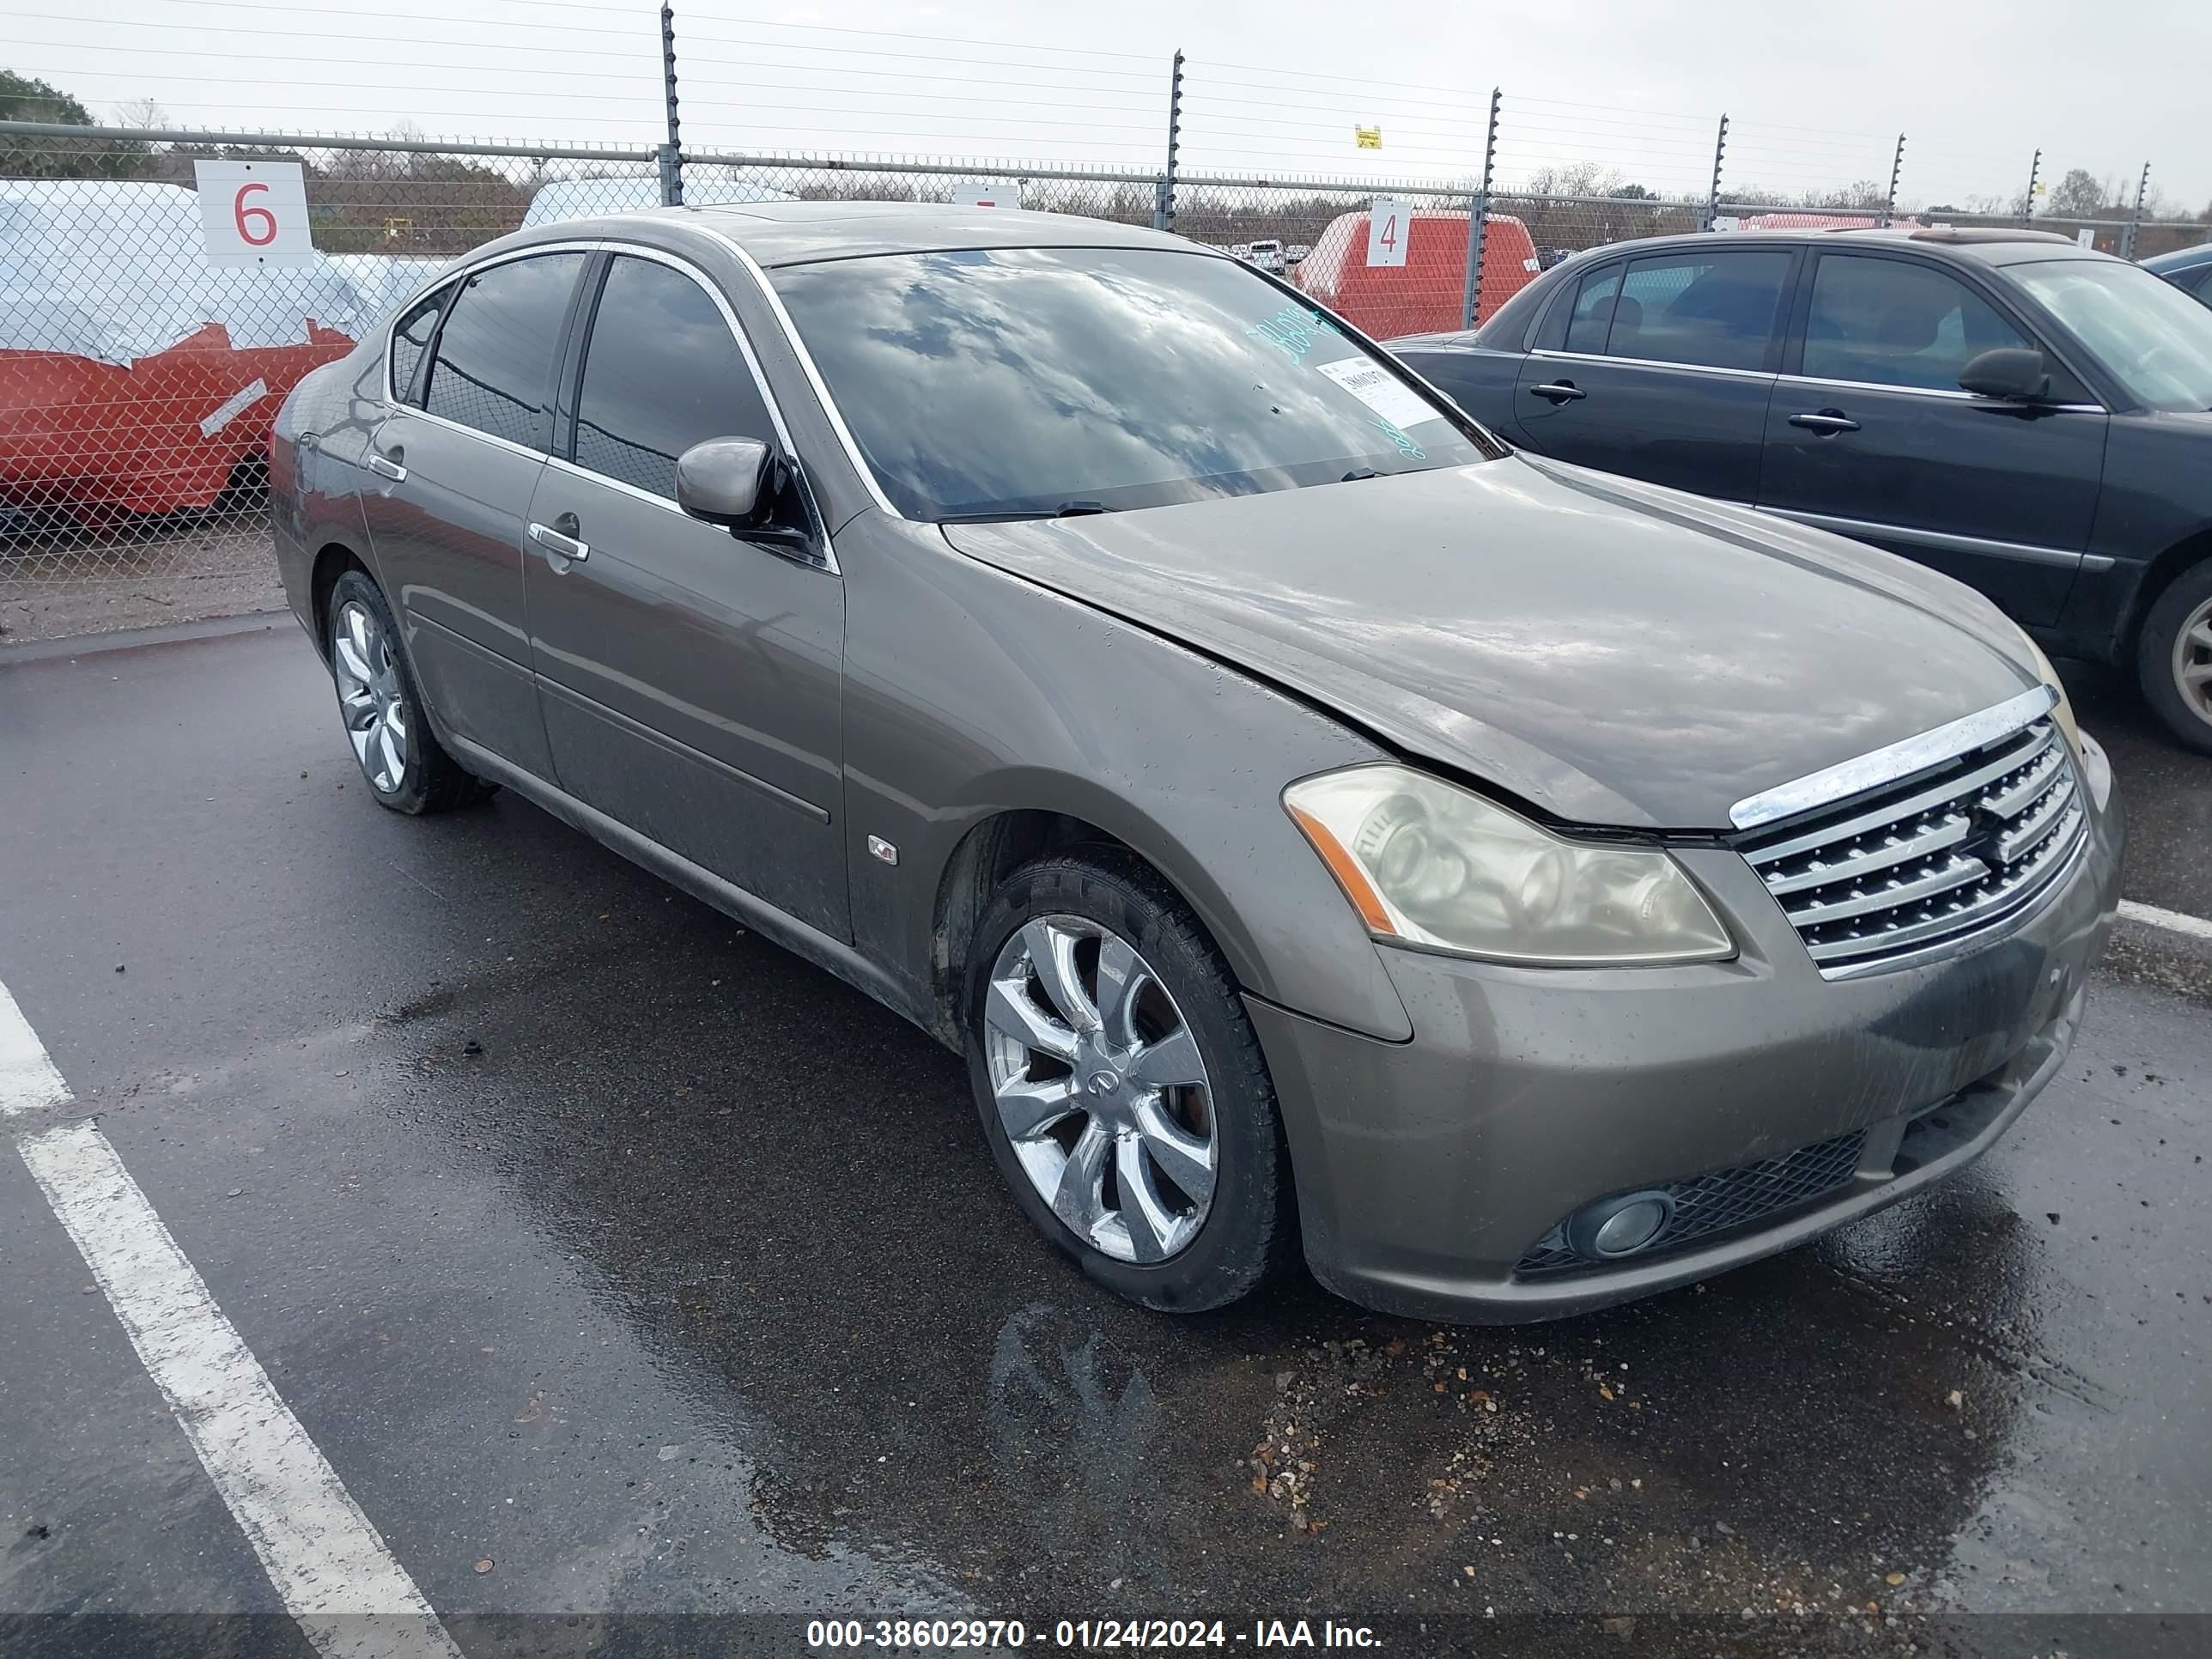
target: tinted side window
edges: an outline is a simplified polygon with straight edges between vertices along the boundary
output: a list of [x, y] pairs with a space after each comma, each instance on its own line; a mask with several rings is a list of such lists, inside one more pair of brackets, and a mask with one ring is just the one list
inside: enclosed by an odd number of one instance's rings
[[1616, 265], [1583, 278], [1569, 319], [1564, 343], [1564, 349], [1590, 354], [1603, 353], [1623, 267]]
[[1802, 370], [1806, 376], [1954, 391], [1966, 362], [1986, 349], [2032, 344], [1988, 304], [1949, 274], [1924, 264], [1875, 258], [1823, 255], [1816, 269], [1807, 322]]
[[1606, 352], [1610, 356], [1747, 370], [1764, 368], [1791, 258], [1784, 250], [1746, 251], [1644, 258], [1631, 264], [1616, 304]]
[[420, 404], [416, 373], [433, 337], [449, 289], [441, 289], [417, 303], [393, 326], [390, 349], [392, 389], [398, 402]]
[[574, 459], [580, 466], [674, 500], [676, 459], [690, 446], [710, 438], [737, 436], [775, 442], [775, 431], [752, 375], [716, 302], [691, 278], [676, 269], [641, 258], [617, 256], [610, 265], [586, 349], [580, 393]]
[[537, 447], [540, 414], [551, 395], [554, 358], [570, 295], [586, 256], [580, 252], [544, 255], [501, 264], [470, 277], [453, 302], [439, 336], [422, 404], [427, 411], [518, 444]]

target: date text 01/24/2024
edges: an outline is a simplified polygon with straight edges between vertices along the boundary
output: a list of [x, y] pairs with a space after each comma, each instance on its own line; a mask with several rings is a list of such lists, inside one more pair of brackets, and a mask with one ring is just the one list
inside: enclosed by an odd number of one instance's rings
[[[1257, 1620], [1247, 1629], [1230, 1629], [1223, 1620], [1055, 1620], [1048, 1643], [1044, 1626], [1033, 1632], [1037, 1645], [1082, 1651], [1220, 1648], [1238, 1645], [1259, 1649], [1319, 1648], [1373, 1649], [1382, 1644], [1370, 1627], [1323, 1620], [1317, 1627], [1310, 1620]], [[1031, 1643], [1032, 1631], [1020, 1620], [963, 1619], [811, 1620], [806, 1629], [807, 1645], [813, 1650], [871, 1648], [894, 1651], [958, 1649], [1024, 1648]]]

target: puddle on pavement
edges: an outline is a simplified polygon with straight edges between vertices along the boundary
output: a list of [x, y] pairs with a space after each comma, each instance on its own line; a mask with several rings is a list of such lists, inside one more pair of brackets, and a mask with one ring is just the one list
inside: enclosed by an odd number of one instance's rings
[[[1297, 1277], [1222, 1316], [1170, 1321], [1115, 1303], [1032, 1238], [982, 1149], [959, 1062], [852, 994], [764, 945], [697, 941], [659, 965], [649, 1010], [586, 978], [558, 999], [469, 998], [403, 1033], [417, 1073], [410, 1115], [477, 1175], [495, 1170], [539, 1224], [588, 1262], [623, 1318], [702, 1409], [724, 1413], [755, 1454], [751, 1513], [799, 1553], [866, 1543], [926, 1559], [987, 1604], [1084, 1605], [1126, 1591], [1141, 1606], [1551, 1609], [1663, 1606], [1686, 1612], [1923, 1607], [2023, 1409], [2031, 1329], [2032, 1237], [1994, 1187], [1971, 1174], [1938, 1209], [1893, 1214], [1877, 1238], [1810, 1249], [1656, 1301], [1546, 1328], [1449, 1329], [1365, 1314]], [[1934, 1261], [1972, 1321], [1929, 1317], [1895, 1286]]]

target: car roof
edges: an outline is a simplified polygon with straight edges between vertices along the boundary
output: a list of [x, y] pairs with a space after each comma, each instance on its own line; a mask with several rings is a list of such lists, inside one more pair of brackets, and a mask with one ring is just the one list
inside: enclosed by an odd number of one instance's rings
[[881, 255], [971, 248], [1052, 246], [1148, 246], [1223, 258], [1219, 251], [1143, 227], [1073, 215], [928, 204], [830, 201], [784, 201], [654, 209], [576, 221], [546, 228], [570, 235], [615, 233], [625, 226], [708, 228], [739, 245], [757, 264], [768, 267]]
[[2111, 260], [2113, 256], [2094, 252], [2057, 234], [2006, 227], [1951, 227], [1939, 225], [1916, 228], [1782, 228], [1713, 232], [1695, 232], [1618, 242], [1584, 251], [1565, 264], [1581, 264], [1627, 249], [1641, 252], [1674, 246], [1741, 246], [1815, 245], [1832, 246], [1879, 245], [1946, 258], [2002, 265], [2057, 259]]
[[2212, 263], [2212, 240], [2198, 246], [2175, 250], [2144, 259], [2142, 263], [2145, 268], [2155, 272], [2193, 269], [2200, 265]]

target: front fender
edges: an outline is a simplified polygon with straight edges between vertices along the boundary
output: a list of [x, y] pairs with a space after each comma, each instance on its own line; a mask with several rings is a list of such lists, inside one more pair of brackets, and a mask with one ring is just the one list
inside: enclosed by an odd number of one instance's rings
[[[1244, 989], [1314, 1018], [1392, 1041], [1410, 1036], [1411, 1024], [1364, 927], [1279, 804], [1280, 789], [1300, 775], [1382, 757], [1377, 746], [1328, 716], [1203, 655], [953, 551], [935, 530], [867, 512], [837, 536], [848, 585], [846, 816], [855, 945], [909, 987], [917, 1010], [934, 1000], [933, 955], [940, 885], [964, 842], [1002, 813], [1060, 813], [1101, 829], [1149, 860], [1191, 906]], [[871, 835], [897, 848], [896, 865], [869, 854]]]

